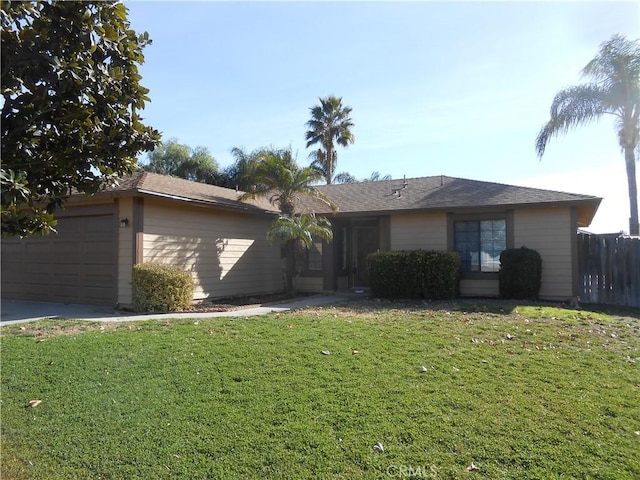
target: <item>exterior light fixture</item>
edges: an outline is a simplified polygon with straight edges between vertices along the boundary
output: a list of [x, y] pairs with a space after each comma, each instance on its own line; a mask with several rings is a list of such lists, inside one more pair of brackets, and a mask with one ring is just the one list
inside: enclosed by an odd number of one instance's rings
[[128, 218], [124, 218], [120, 220], [120, 228], [127, 228], [129, 222]]

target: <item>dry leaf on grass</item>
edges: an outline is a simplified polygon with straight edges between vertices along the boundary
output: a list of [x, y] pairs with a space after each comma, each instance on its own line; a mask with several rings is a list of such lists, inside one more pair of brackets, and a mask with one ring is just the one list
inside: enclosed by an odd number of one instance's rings
[[28, 402], [27, 406], [33, 408], [34, 408], [41, 404], [42, 402], [42, 400], [38, 400], [40, 399], [36, 400], [32, 400]]
[[479, 469], [472, 461], [470, 465], [466, 469], [466, 471], [470, 472], [474, 471], [478, 471]]

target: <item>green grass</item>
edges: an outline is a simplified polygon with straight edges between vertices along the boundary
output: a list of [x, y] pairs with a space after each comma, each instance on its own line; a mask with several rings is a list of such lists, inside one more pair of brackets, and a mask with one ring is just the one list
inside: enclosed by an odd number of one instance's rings
[[[621, 315], [494, 302], [445, 304], [429, 308], [418, 305], [366, 302], [355, 305], [249, 318], [107, 324], [58, 321], [3, 327], [1, 340], [2, 386], [1, 394], [2, 478], [82, 479], [225, 478], [295, 479], [328, 478], [358, 479], [411, 478], [625, 479], [640, 478], [640, 319], [632, 312]], [[25, 406], [35, 398], [43, 401], [35, 409]], [[376, 441], [385, 445], [383, 454], [372, 449]], [[479, 470], [466, 471], [472, 462]]]

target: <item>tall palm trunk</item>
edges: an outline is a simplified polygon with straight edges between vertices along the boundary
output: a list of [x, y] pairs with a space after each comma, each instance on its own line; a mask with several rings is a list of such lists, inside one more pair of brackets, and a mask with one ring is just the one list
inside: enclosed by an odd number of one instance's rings
[[327, 184], [332, 184], [334, 173], [335, 167], [334, 152], [333, 145], [334, 144], [330, 143], [325, 146], [326, 152], [326, 160], [327, 166], [326, 164], [325, 180]]
[[638, 208], [638, 197], [636, 172], [634, 148], [628, 147], [624, 147], [626, 168], [628, 183], [628, 190], [630, 206], [629, 233], [636, 236], [640, 235], [639, 217]]

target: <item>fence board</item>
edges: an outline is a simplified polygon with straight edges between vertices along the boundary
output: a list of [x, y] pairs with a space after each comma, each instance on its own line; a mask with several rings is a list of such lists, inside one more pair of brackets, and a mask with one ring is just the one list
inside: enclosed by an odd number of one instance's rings
[[614, 235], [598, 235], [582, 233], [578, 233], [578, 249], [579, 293], [580, 301], [587, 303], [613, 304], [624, 306], [640, 307], [640, 238]]

